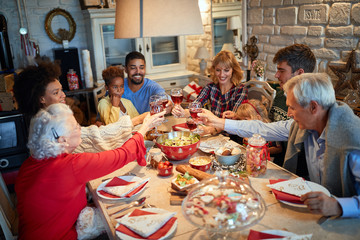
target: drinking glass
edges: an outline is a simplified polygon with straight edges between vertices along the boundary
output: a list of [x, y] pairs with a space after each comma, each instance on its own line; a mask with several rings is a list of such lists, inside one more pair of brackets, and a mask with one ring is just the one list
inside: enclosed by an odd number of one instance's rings
[[196, 125], [195, 133], [202, 133], [203, 131], [198, 128], [198, 124], [202, 123], [199, 118], [198, 113], [202, 113], [201, 104], [200, 102], [191, 102], [189, 105], [189, 110], [191, 117], [194, 121]]
[[173, 101], [174, 105], [180, 105], [183, 99], [182, 89], [180, 88], [173, 88], [170, 93], [172, 101]]
[[[160, 102], [161, 102], [164, 109], [166, 109], [166, 104], [167, 104], [169, 100], [169, 96], [164, 92], [165, 93], [156, 94], [159, 96], [160, 100]], [[168, 120], [166, 119], [162, 122], [168, 122]]]
[[[152, 95], [150, 98], [150, 114], [153, 115], [160, 112], [164, 110], [163, 105], [159, 96], [157, 95]], [[162, 135], [157, 131], [157, 127], [155, 127], [155, 132], [150, 135], [154, 136], [158, 136]]]

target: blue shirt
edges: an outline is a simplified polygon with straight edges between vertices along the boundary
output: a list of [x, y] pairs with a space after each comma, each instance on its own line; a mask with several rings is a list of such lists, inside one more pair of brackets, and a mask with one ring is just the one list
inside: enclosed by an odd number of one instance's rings
[[[254, 133], [258, 133], [268, 141], [287, 141], [289, 135], [291, 124], [293, 123], [293, 119], [269, 123], [265, 123], [259, 120], [243, 121], [232, 120], [226, 119], [224, 130], [232, 134], [236, 134], [242, 137], [251, 137]], [[319, 138], [317, 131], [308, 130], [309, 134], [307, 138], [304, 142], [305, 153], [309, 174], [310, 180], [319, 184], [324, 171], [324, 164], [323, 164], [325, 149], [325, 132], [323, 131]], [[349, 167], [354, 177], [355, 188], [358, 195], [350, 198], [337, 198], [337, 200], [341, 206], [343, 213], [342, 217], [360, 217], [360, 151], [356, 150], [349, 153]]]
[[124, 93], [122, 97], [130, 100], [133, 104], [137, 110], [139, 114], [150, 111], [149, 101], [150, 97], [150, 96], [165, 92], [165, 90], [157, 83], [147, 78], [144, 78], [144, 83], [142, 87], [136, 92], [134, 92], [129, 88], [128, 83], [128, 78], [125, 78], [124, 83]]

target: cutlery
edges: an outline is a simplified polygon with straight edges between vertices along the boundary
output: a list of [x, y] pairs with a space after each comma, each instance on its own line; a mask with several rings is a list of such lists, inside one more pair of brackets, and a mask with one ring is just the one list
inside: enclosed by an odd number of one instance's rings
[[120, 209], [120, 210], [113, 213], [110, 213], [109, 216], [115, 215], [119, 213], [129, 209], [133, 207], [136, 207], [141, 206], [145, 203], [146, 197], [144, 197], [140, 198], [141, 199], [135, 201], [131, 204], [124, 208]]

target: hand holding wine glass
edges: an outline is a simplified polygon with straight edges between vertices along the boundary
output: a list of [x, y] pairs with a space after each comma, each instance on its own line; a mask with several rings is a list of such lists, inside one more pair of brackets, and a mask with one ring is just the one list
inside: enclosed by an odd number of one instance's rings
[[[183, 99], [183, 95], [182, 90], [181, 88], [172, 88], [170, 94], [171, 94], [171, 98], [175, 106], [178, 105], [180, 105]], [[177, 117], [176, 115], [175, 117]]]
[[198, 128], [198, 124], [202, 123], [201, 122], [198, 114], [202, 112], [201, 105], [201, 103], [199, 102], [193, 102], [189, 104], [189, 110], [191, 117], [194, 121], [196, 125], [196, 130], [195, 128], [194, 132], [199, 134], [203, 132], [202, 130]]
[[[152, 95], [150, 98], [150, 114], [153, 115], [157, 113], [159, 113], [163, 111], [164, 109], [162, 102], [159, 96], [157, 95]], [[157, 131], [157, 127], [155, 127], [155, 132], [150, 135], [155, 136], [160, 136], [161, 134]]]

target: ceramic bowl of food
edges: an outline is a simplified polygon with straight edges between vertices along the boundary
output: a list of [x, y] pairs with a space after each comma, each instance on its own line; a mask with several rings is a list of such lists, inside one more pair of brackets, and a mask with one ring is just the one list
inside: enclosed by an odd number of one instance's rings
[[173, 163], [168, 162], [170, 161], [166, 161], [164, 162], [160, 162], [157, 167], [158, 171], [158, 175], [161, 176], [170, 176], [173, 172]]
[[166, 156], [169, 160], [182, 160], [187, 158], [191, 156], [196, 152], [200, 145], [200, 135], [187, 131], [176, 131], [163, 134], [156, 139], [156, 144]]
[[206, 172], [204, 171], [208, 171], [210, 168], [212, 163], [212, 159], [210, 157], [206, 156], [197, 156], [199, 157], [194, 157], [189, 160], [189, 163], [192, 168], [200, 170]]
[[237, 147], [231, 148], [221, 147], [215, 150], [215, 155], [218, 162], [223, 165], [230, 166], [236, 164], [239, 160], [241, 153], [241, 149]]

